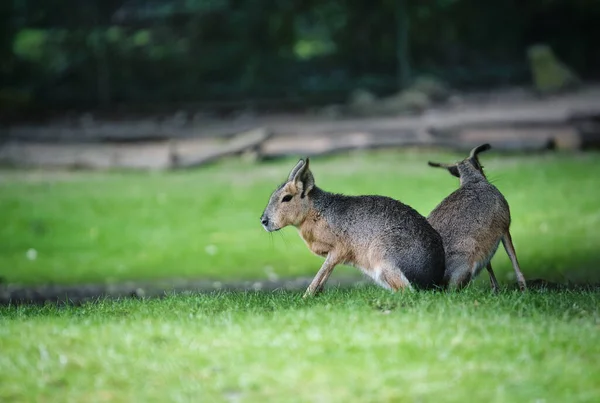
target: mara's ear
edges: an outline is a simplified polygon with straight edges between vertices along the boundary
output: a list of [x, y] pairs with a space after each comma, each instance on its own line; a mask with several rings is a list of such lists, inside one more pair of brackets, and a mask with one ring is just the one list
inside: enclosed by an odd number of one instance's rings
[[469, 158], [475, 158], [480, 153], [488, 150], [491, 149], [491, 145], [487, 143], [476, 147], [471, 150]]
[[436, 167], [443, 168], [447, 169], [450, 173], [452, 175], [460, 179], [460, 175], [456, 164], [444, 164], [440, 163], [428, 162], [428, 165], [432, 167]]
[[301, 158], [291, 171], [288, 177], [288, 182], [292, 182], [296, 176], [296, 175], [301, 168], [305, 165], [305, 161], [302, 159]]
[[309, 158], [306, 158], [302, 166], [296, 171], [293, 179], [291, 179], [301, 193], [302, 198], [312, 190], [314, 186], [314, 178], [309, 168]]

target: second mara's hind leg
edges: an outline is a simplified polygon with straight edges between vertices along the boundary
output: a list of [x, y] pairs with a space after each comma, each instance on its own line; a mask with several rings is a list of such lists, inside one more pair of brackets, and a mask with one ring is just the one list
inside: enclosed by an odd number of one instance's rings
[[487, 266], [487, 270], [489, 274], [491, 286], [494, 293], [497, 293], [499, 290], [499, 285], [496, 278], [492, 268], [491, 263], [488, 263]]
[[452, 272], [448, 278], [447, 283], [450, 289], [455, 289], [460, 290], [464, 288], [470, 282], [472, 275], [470, 271], [466, 270], [459, 270]]
[[510, 259], [514, 269], [521, 292], [526, 290], [526, 282], [524, 277], [520, 269], [516, 254], [512, 241], [511, 236], [508, 230], [502, 238], [502, 242], [505, 249]]
[[472, 269], [467, 255], [455, 253], [446, 257], [446, 270], [444, 274], [444, 281], [448, 288], [451, 289], [459, 290], [463, 288], [468, 284], [472, 277]]

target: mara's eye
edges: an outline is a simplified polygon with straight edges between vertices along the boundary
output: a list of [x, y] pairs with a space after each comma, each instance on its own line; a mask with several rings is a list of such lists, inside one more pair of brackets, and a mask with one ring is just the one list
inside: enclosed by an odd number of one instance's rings
[[294, 196], [290, 195], [287, 195], [283, 197], [282, 202], [289, 202], [292, 198]]

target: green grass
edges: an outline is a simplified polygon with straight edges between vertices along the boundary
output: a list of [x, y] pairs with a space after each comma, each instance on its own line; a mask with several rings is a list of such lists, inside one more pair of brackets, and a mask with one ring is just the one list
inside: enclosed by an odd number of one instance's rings
[[[292, 227], [270, 236], [260, 227], [259, 218], [271, 192], [286, 177], [296, 160], [259, 164], [230, 161], [191, 171], [171, 173], [110, 173], [15, 171], [0, 171], [0, 276], [7, 283], [65, 283], [115, 281], [143, 278], [190, 277], [221, 279], [264, 278], [273, 274], [284, 277], [315, 274], [323, 260], [311, 254]], [[530, 156], [503, 155], [491, 152], [481, 157], [489, 175], [510, 202], [513, 216], [512, 237], [526, 277], [542, 277], [553, 280], [598, 281], [600, 256], [600, 189], [598, 178], [600, 171], [600, 153], [570, 155], [553, 153]], [[427, 167], [426, 160], [454, 161], [463, 155], [442, 154], [431, 151], [357, 152], [342, 156], [312, 159], [311, 165], [318, 185], [327, 190], [349, 194], [380, 194], [395, 197], [411, 205], [425, 215], [457, 186], [457, 181], [446, 172]], [[499, 280], [505, 283], [514, 279], [507, 255], [501, 250], [493, 261]], [[355, 275], [356, 269], [338, 268], [338, 275]]]
[[0, 307], [0, 402], [254, 402], [414, 402], [596, 402], [600, 400], [600, 343], [600, 294], [591, 292], [508, 292], [496, 296], [475, 286], [462, 293], [390, 293], [373, 287], [350, 290], [330, 290], [313, 300], [303, 301], [298, 293], [254, 293], [172, 296], [162, 300], [101, 301], [80, 306]]

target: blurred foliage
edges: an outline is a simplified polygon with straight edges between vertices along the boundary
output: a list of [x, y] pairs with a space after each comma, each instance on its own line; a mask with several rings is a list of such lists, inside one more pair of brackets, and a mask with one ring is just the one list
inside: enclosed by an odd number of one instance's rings
[[579, 79], [574, 73], [557, 58], [549, 47], [544, 45], [534, 45], [528, 51], [528, 56], [530, 60], [533, 79], [537, 91], [541, 94], [550, 94], [560, 92], [576, 86], [580, 84]]
[[189, 102], [277, 99], [303, 100], [308, 103], [326, 103], [346, 99], [355, 88], [364, 88], [381, 96], [396, 92], [402, 68], [409, 69], [412, 76], [427, 74], [439, 77], [454, 86], [465, 87], [514, 84], [531, 81], [525, 50], [534, 43], [546, 43], [583, 78], [597, 78], [600, 60], [595, 41], [600, 35], [600, 2], [589, 0], [534, 0], [527, 2], [491, 0], [484, 4], [475, 0], [427, 0], [403, 3], [404, 15], [397, 1], [383, 0], [376, 4], [366, 0], [310, 0], [299, 2], [288, 0], [85, 0], [7, 0], [0, 3], [0, 87], [4, 94], [27, 92], [38, 105], [81, 105]]

